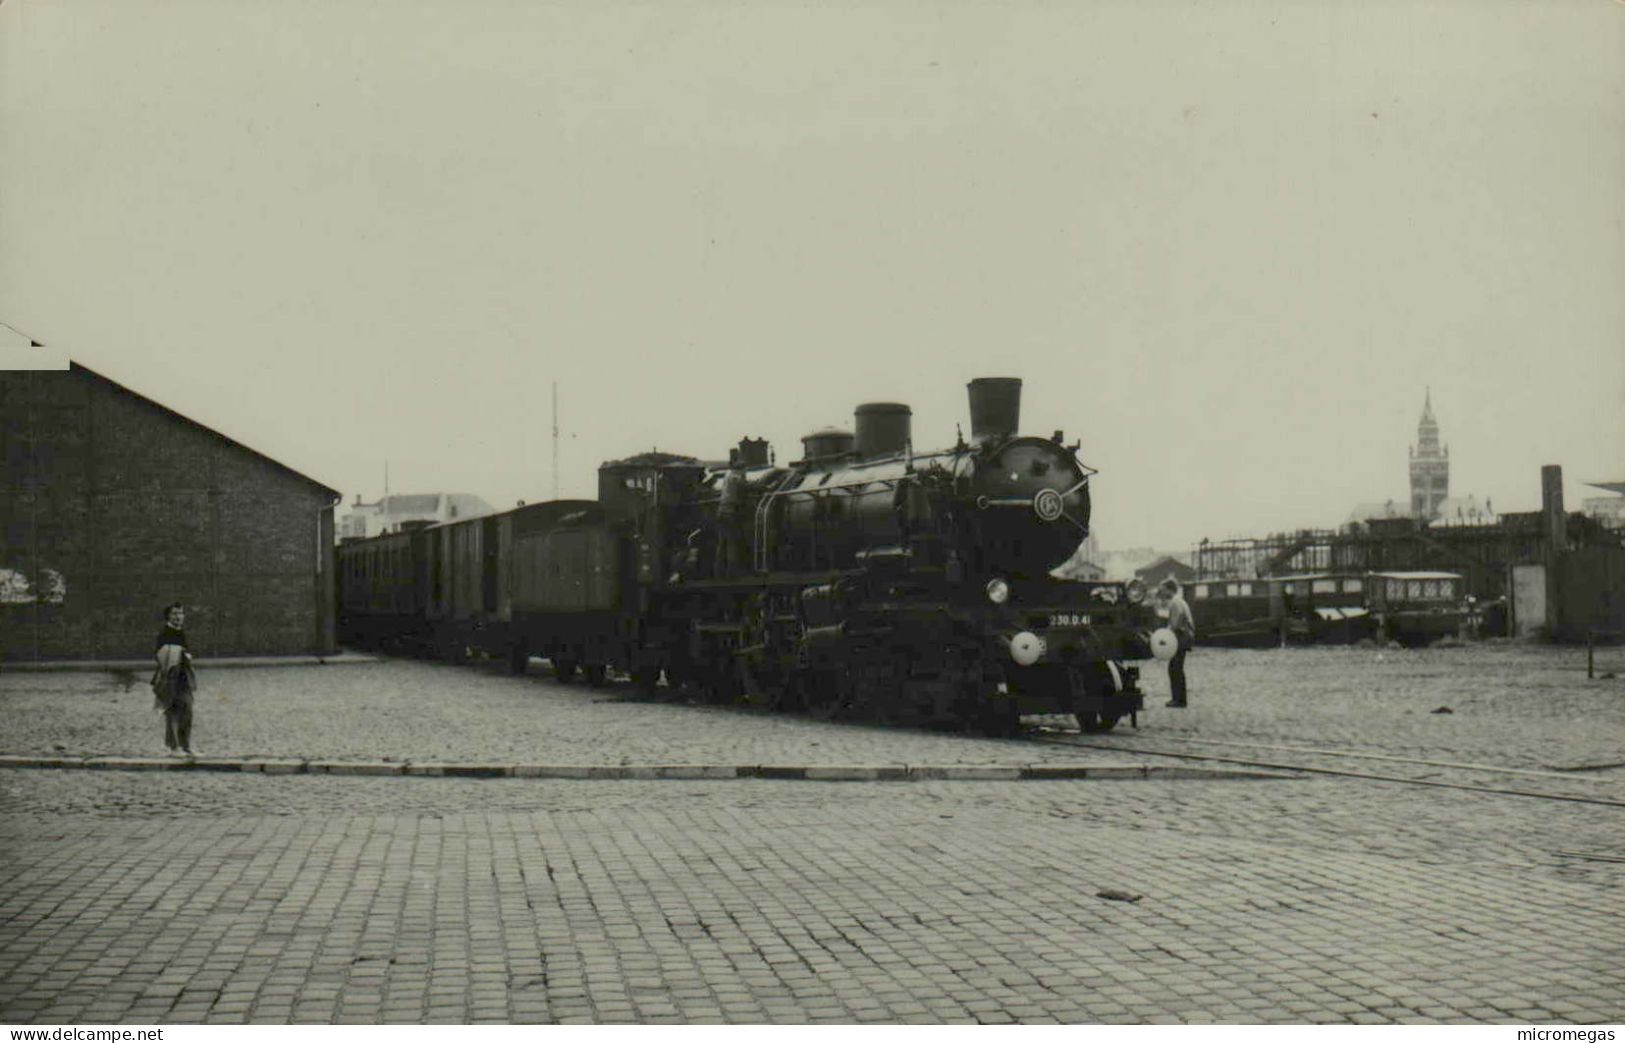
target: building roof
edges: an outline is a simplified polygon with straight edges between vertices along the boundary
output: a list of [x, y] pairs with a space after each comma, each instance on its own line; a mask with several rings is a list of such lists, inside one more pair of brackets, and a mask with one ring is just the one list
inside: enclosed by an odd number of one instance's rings
[[336, 490], [244, 444], [170, 408], [120, 383], [76, 362], [70, 362], [70, 372], [81, 373], [110, 386], [116, 390], [139, 400], [181, 422], [205, 433], [224, 443], [231, 448], [251, 455], [294, 478], [328, 494], [334, 500], [341, 499], [341, 494]]
[[1135, 570], [1135, 575], [1140, 576], [1166, 567], [1176, 571], [1182, 570], [1191, 574], [1195, 574], [1194, 568], [1172, 555], [1163, 554], [1159, 556], [1149, 563]]
[[1490, 500], [1481, 501], [1474, 495], [1447, 497], [1439, 502], [1436, 508], [1438, 522], [1448, 522], [1461, 520], [1468, 521], [1474, 520], [1485, 521], [1493, 519], [1494, 513]]
[[[153, 399], [80, 363], [74, 362], [63, 353], [47, 347], [4, 324], [0, 324], [0, 354], [7, 362], [6, 369], [21, 370], [65, 371], [90, 378], [143, 403], [174, 419], [211, 436], [236, 450], [246, 453], [299, 480], [327, 494], [334, 500], [340, 499], [340, 492], [244, 444], [172, 409]], [[39, 365], [30, 364], [36, 354]]]
[[379, 505], [383, 512], [393, 514], [436, 514], [440, 506], [441, 494], [398, 494], [385, 497]]
[[61, 371], [69, 369], [69, 361], [65, 353], [47, 348], [4, 323], [0, 323], [0, 371]]
[[69, 362], [68, 371], [108, 386], [115, 391], [138, 401], [172, 419], [208, 435], [232, 449], [252, 456], [281, 472], [326, 494], [330, 500], [341, 500], [341, 494], [336, 490], [244, 444], [170, 408], [151, 398], [76, 362]]
[[1625, 494], [1625, 481], [1619, 481], [1615, 482], [1593, 482], [1585, 483], [1593, 487], [1618, 494]]
[[1391, 579], [1412, 580], [1424, 580], [1457, 579], [1462, 578], [1460, 573], [1437, 571], [1378, 571], [1370, 573], [1371, 576]]
[[1402, 501], [1390, 499], [1386, 501], [1367, 502], [1359, 504], [1353, 509], [1345, 520], [1345, 524], [1354, 523], [1362, 523], [1372, 519], [1403, 518], [1410, 517], [1409, 500]]

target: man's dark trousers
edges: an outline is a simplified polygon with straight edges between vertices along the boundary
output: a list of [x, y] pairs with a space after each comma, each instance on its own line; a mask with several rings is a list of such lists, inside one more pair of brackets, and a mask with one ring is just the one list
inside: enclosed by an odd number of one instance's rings
[[1187, 689], [1184, 668], [1185, 658], [1192, 641], [1187, 635], [1177, 634], [1178, 650], [1169, 661], [1168, 669], [1171, 697], [1170, 706], [1187, 706]]

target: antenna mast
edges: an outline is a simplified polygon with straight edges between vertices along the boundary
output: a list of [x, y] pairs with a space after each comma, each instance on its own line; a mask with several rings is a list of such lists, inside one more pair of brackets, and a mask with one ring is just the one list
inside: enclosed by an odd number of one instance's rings
[[552, 423], [553, 457], [552, 463], [553, 477], [553, 500], [559, 499], [559, 442], [557, 381], [555, 379], [552, 383]]

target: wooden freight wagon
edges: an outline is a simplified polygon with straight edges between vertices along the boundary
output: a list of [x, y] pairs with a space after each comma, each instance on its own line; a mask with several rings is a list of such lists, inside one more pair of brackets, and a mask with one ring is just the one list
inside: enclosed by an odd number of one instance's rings
[[505, 514], [509, 527], [507, 559], [509, 654], [511, 667], [520, 672], [531, 655], [549, 657], [560, 680], [569, 680], [579, 669], [591, 684], [602, 683], [610, 666], [628, 662], [634, 627], [627, 613], [628, 541], [611, 527], [601, 505], [594, 501], [554, 501]]

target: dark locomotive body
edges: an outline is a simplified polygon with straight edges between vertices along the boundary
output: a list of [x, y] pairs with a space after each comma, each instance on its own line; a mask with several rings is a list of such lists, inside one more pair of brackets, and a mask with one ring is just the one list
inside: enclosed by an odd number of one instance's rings
[[[804, 439], [804, 459], [776, 467], [762, 441], [743, 440], [725, 467], [667, 454], [645, 454], [601, 467], [598, 500], [535, 505], [504, 514], [434, 527], [405, 544], [426, 557], [398, 573], [424, 611], [417, 632], [443, 651], [478, 647], [523, 669], [529, 655], [546, 655], [563, 678], [580, 668], [595, 682], [616, 667], [653, 691], [662, 672], [670, 686], [716, 701], [744, 700], [826, 716], [915, 723], [973, 723], [991, 731], [1010, 731], [1021, 714], [1074, 713], [1086, 730], [1106, 729], [1142, 706], [1133, 660], [1149, 656], [1145, 635], [1153, 619], [1130, 586], [1053, 579], [1087, 532], [1090, 510], [1088, 471], [1060, 440], [1016, 436], [1020, 381], [996, 379], [971, 382], [972, 440], [941, 451], [913, 451], [907, 407], [883, 402], [859, 407], [855, 434], [827, 430]], [[340, 562], [377, 555], [381, 538], [341, 546]], [[374, 634], [379, 622], [346, 615], [347, 633]], [[341, 604], [372, 605], [372, 591]], [[341, 566], [344, 581], [366, 571]]]

